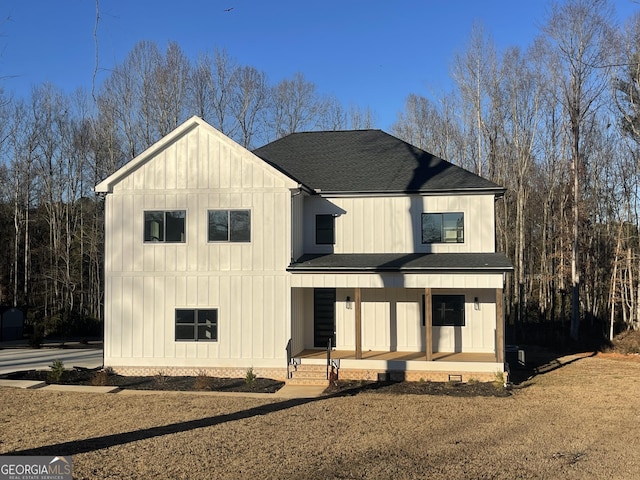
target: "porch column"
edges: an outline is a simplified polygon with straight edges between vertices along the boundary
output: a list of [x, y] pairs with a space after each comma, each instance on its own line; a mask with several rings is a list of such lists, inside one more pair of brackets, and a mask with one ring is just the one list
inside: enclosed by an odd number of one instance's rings
[[503, 293], [503, 289], [496, 289], [496, 363], [504, 363], [504, 353], [505, 347], [504, 332], [505, 328], [504, 323], [504, 316]]
[[424, 306], [425, 310], [424, 314], [425, 322], [425, 341], [426, 361], [433, 361], [433, 356], [432, 347], [433, 341], [432, 318], [432, 303], [431, 288], [425, 288], [425, 304]]
[[361, 288], [355, 288], [354, 296], [355, 312], [355, 359], [362, 359], [362, 340], [361, 317]]

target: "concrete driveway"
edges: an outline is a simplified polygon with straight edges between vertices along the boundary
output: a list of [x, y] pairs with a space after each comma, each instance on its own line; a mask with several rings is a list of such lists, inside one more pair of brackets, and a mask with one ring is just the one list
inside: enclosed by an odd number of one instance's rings
[[0, 348], [0, 375], [18, 371], [38, 369], [39, 370], [45, 370], [49, 368], [54, 360], [61, 360], [66, 368], [70, 369], [75, 366], [87, 368], [94, 368], [103, 366], [103, 349], [83, 346], [75, 348], [72, 344], [69, 348], [43, 347], [39, 349], [35, 349], [20, 347]]

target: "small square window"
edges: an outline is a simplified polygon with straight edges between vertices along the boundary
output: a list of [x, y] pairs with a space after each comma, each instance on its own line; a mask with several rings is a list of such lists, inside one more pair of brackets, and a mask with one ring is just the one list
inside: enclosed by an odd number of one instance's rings
[[465, 295], [432, 295], [432, 321], [433, 326], [465, 326]]
[[217, 341], [218, 317], [218, 313], [217, 309], [176, 309], [175, 324], [175, 337], [176, 341]]

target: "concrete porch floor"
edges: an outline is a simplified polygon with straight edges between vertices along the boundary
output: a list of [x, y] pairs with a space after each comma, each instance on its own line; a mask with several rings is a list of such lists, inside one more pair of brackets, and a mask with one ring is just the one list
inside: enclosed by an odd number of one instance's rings
[[[496, 355], [492, 353], [438, 352], [433, 352], [433, 361], [456, 362], [484, 362], [489, 363], [496, 362]], [[408, 361], [426, 361], [425, 352], [414, 352], [362, 351], [362, 360]], [[292, 356], [296, 358], [320, 360], [326, 359], [326, 349], [306, 349], [301, 352]], [[332, 350], [331, 357], [333, 359], [355, 360], [355, 351], [351, 350]]]

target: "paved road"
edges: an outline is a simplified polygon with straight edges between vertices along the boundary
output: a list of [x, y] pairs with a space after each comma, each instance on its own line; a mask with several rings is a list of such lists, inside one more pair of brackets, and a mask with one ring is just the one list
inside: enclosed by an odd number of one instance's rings
[[65, 367], [70, 369], [75, 366], [90, 368], [99, 367], [103, 365], [103, 350], [100, 348], [67, 348], [63, 349], [46, 347], [40, 349], [18, 348], [8, 348], [0, 349], [0, 375], [17, 371], [37, 369], [48, 369], [54, 360], [58, 359], [62, 361]]

